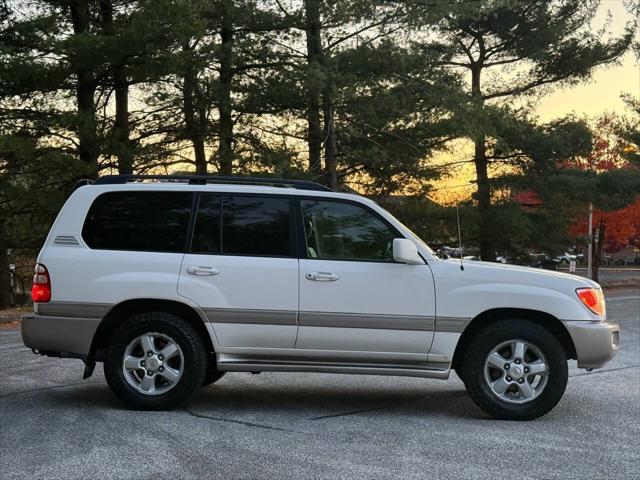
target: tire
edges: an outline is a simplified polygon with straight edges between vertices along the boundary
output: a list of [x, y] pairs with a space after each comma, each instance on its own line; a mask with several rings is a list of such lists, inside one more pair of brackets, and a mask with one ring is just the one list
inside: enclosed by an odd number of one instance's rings
[[[194, 327], [180, 317], [165, 312], [152, 312], [134, 315], [118, 327], [111, 338], [106, 352], [104, 369], [106, 381], [115, 395], [128, 406], [143, 410], [168, 410], [185, 405], [204, 382], [207, 369], [207, 353], [204, 342]], [[128, 368], [125, 362], [125, 356], [142, 364], [144, 368]], [[162, 352], [166, 352], [166, 359], [162, 356]], [[143, 343], [142, 338], [146, 339], [148, 343]], [[146, 378], [145, 371], [151, 378]]]
[[215, 366], [210, 362], [209, 367], [202, 386], [205, 387], [215, 383], [223, 377], [227, 372], [215, 370]]
[[[535, 323], [523, 319], [499, 320], [489, 325], [476, 333], [466, 346], [461, 359], [461, 374], [468, 392], [475, 403], [483, 410], [494, 418], [509, 420], [529, 420], [537, 418], [549, 412], [560, 400], [566, 388], [568, 377], [568, 368], [566, 354], [561, 344], [550, 331]], [[525, 344], [524, 360], [519, 361], [516, 344]], [[547, 372], [537, 376], [524, 373], [543, 368], [543, 364]], [[498, 357], [492, 356], [490, 361], [489, 354], [496, 353], [496, 348], [500, 347]], [[503, 394], [499, 393], [505, 385], [509, 386]], [[493, 367], [502, 361], [506, 362], [500, 367]]]

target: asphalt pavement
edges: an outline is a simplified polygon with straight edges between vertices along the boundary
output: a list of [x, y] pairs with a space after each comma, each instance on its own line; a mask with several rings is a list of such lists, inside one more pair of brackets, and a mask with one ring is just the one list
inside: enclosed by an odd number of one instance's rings
[[[599, 272], [599, 282], [603, 287], [627, 286], [633, 286], [637, 288], [640, 284], [640, 267], [600, 267]], [[575, 274], [580, 276], [587, 277], [588, 270], [584, 267], [577, 267]], [[568, 273], [568, 266], [562, 265], [559, 270]]]
[[622, 325], [620, 354], [604, 368], [588, 373], [572, 366], [568, 388], [558, 407], [542, 418], [531, 422], [496, 421], [487, 417], [472, 402], [454, 373], [448, 381], [377, 376], [271, 373], [256, 375], [241, 373], [228, 374], [220, 382], [199, 392], [188, 408], [172, 412], [140, 412], [127, 410], [110, 393], [99, 367], [92, 378], [82, 382], [82, 362], [35, 356], [21, 344], [19, 330], [0, 330], [0, 479], [170, 479], [195, 478], [252, 479], [425, 479], [430, 478], [607, 479], [640, 478], [640, 291], [622, 288], [608, 294], [608, 316]]

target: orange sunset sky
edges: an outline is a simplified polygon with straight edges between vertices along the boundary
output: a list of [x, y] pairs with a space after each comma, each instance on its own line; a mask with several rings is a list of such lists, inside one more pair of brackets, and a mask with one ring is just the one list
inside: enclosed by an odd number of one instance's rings
[[[582, 118], [593, 119], [605, 113], [628, 114], [621, 96], [624, 92], [640, 99], [640, 63], [634, 53], [630, 51], [617, 63], [597, 70], [589, 82], [554, 90], [541, 98], [535, 106], [535, 112], [542, 123], [571, 114]], [[439, 181], [434, 185], [436, 189], [431, 196], [436, 201], [447, 203], [455, 203], [469, 196], [476, 188], [468, 183], [473, 177], [473, 167], [465, 164], [454, 176]], [[595, 32], [610, 21], [610, 30], [613, 35], [623, 33], [626, 24], [634, 19], [626, 9], [622, 0], [604, 0], [591, 27]], [[449, 162], [453, 159], [470, 158], [472, 151], [469, 145], [461, 143], [452, 148], [452, 151], [437, 157], [436, 161]]]

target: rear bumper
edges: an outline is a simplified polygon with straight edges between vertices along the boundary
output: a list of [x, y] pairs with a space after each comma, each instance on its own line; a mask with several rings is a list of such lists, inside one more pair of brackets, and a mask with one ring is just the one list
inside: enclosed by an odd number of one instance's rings
[[573, 341], [576, 350], [578, 367], [583, 368], [600, 368], [615, 356], [618, 350], [619, 338], [619, 325], [605, 322], [575, 321], [563, 321]]
[[23, 342], [27, 347], [46, 354], [58, 354], [62, 356], [71, 356], [84, 358], [88, 356], [94, 335], [101, 320], [96, 318], [65, 317], [31, 314], [22, 317], [21, 333]]

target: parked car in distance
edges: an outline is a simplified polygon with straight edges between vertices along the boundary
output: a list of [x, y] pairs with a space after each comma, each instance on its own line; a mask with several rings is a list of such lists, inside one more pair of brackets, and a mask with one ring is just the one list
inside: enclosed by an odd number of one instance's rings
[[564, 252], [563, 254], [556, 257], [560, 264], [564, 264], [567, 265], [572, 261], [577, 261], [577, 255], [571, 254], [567, 252]]
[[617, 266], [627, 266], [640, 265], [640, 257], [636, 257], [626, 256], [628, 257], [620, 258], [614, 261], [614, 265]]
[[512, 265], [439, 259], [426, 244], [378, 204], [358, 195], [339, 193], [306, 181], [218, 177], [126, 176], [107, 176], [75, 190], [63, 206], [38, 255], [32, 290], [34, 313], [22, 317], [22, 337], [25, 345], [40, 355], [81, 359], [85, 364], [84, 379], [92, 375], [96, 362], [103, 362], [107, 383], [117, 397], [132, 408], [152, 410], [177, 408], [187, 403], [198, 388], [215, 382], [228, 372], [319, 372], [407, 376], [446, 380], [455, 369], [476, 405], [495, 418], [522, 420], [543, 416], [560, 401], [568, 381], [567, 359], [576, 359], [579, 368], [599, 368], [615, 356], [619, 341], [619, 326], [607, 322], [604, 297], [599, 284], [582, 277]]
[[600, 265], [603, 266], [610, 266], [614, 265], [614, 259], [612, 255], [608, 253], [603, 253], [601, 258], [600, 261]]
[[450, 253], [450, 251], [442, 248], [440, 248], [434, 252], [434, 255], [441, 259], [448, 259], [453, 258]]
[[541, 268], [549, 270], [558, 270], [560, 262], [556, 259], [545, 253], [538, 254], [531, 254], [529, 266], [537, 268]]
[[441, 258], [460, 258], [461, 254], [461, 251], [464, 256], [466, 252], [464, 248], [462, 250], [458, 247], [452, 247], [444, 246], [440, 248], [439, 247], [438, 252], [439, 254], [443, 254]]

